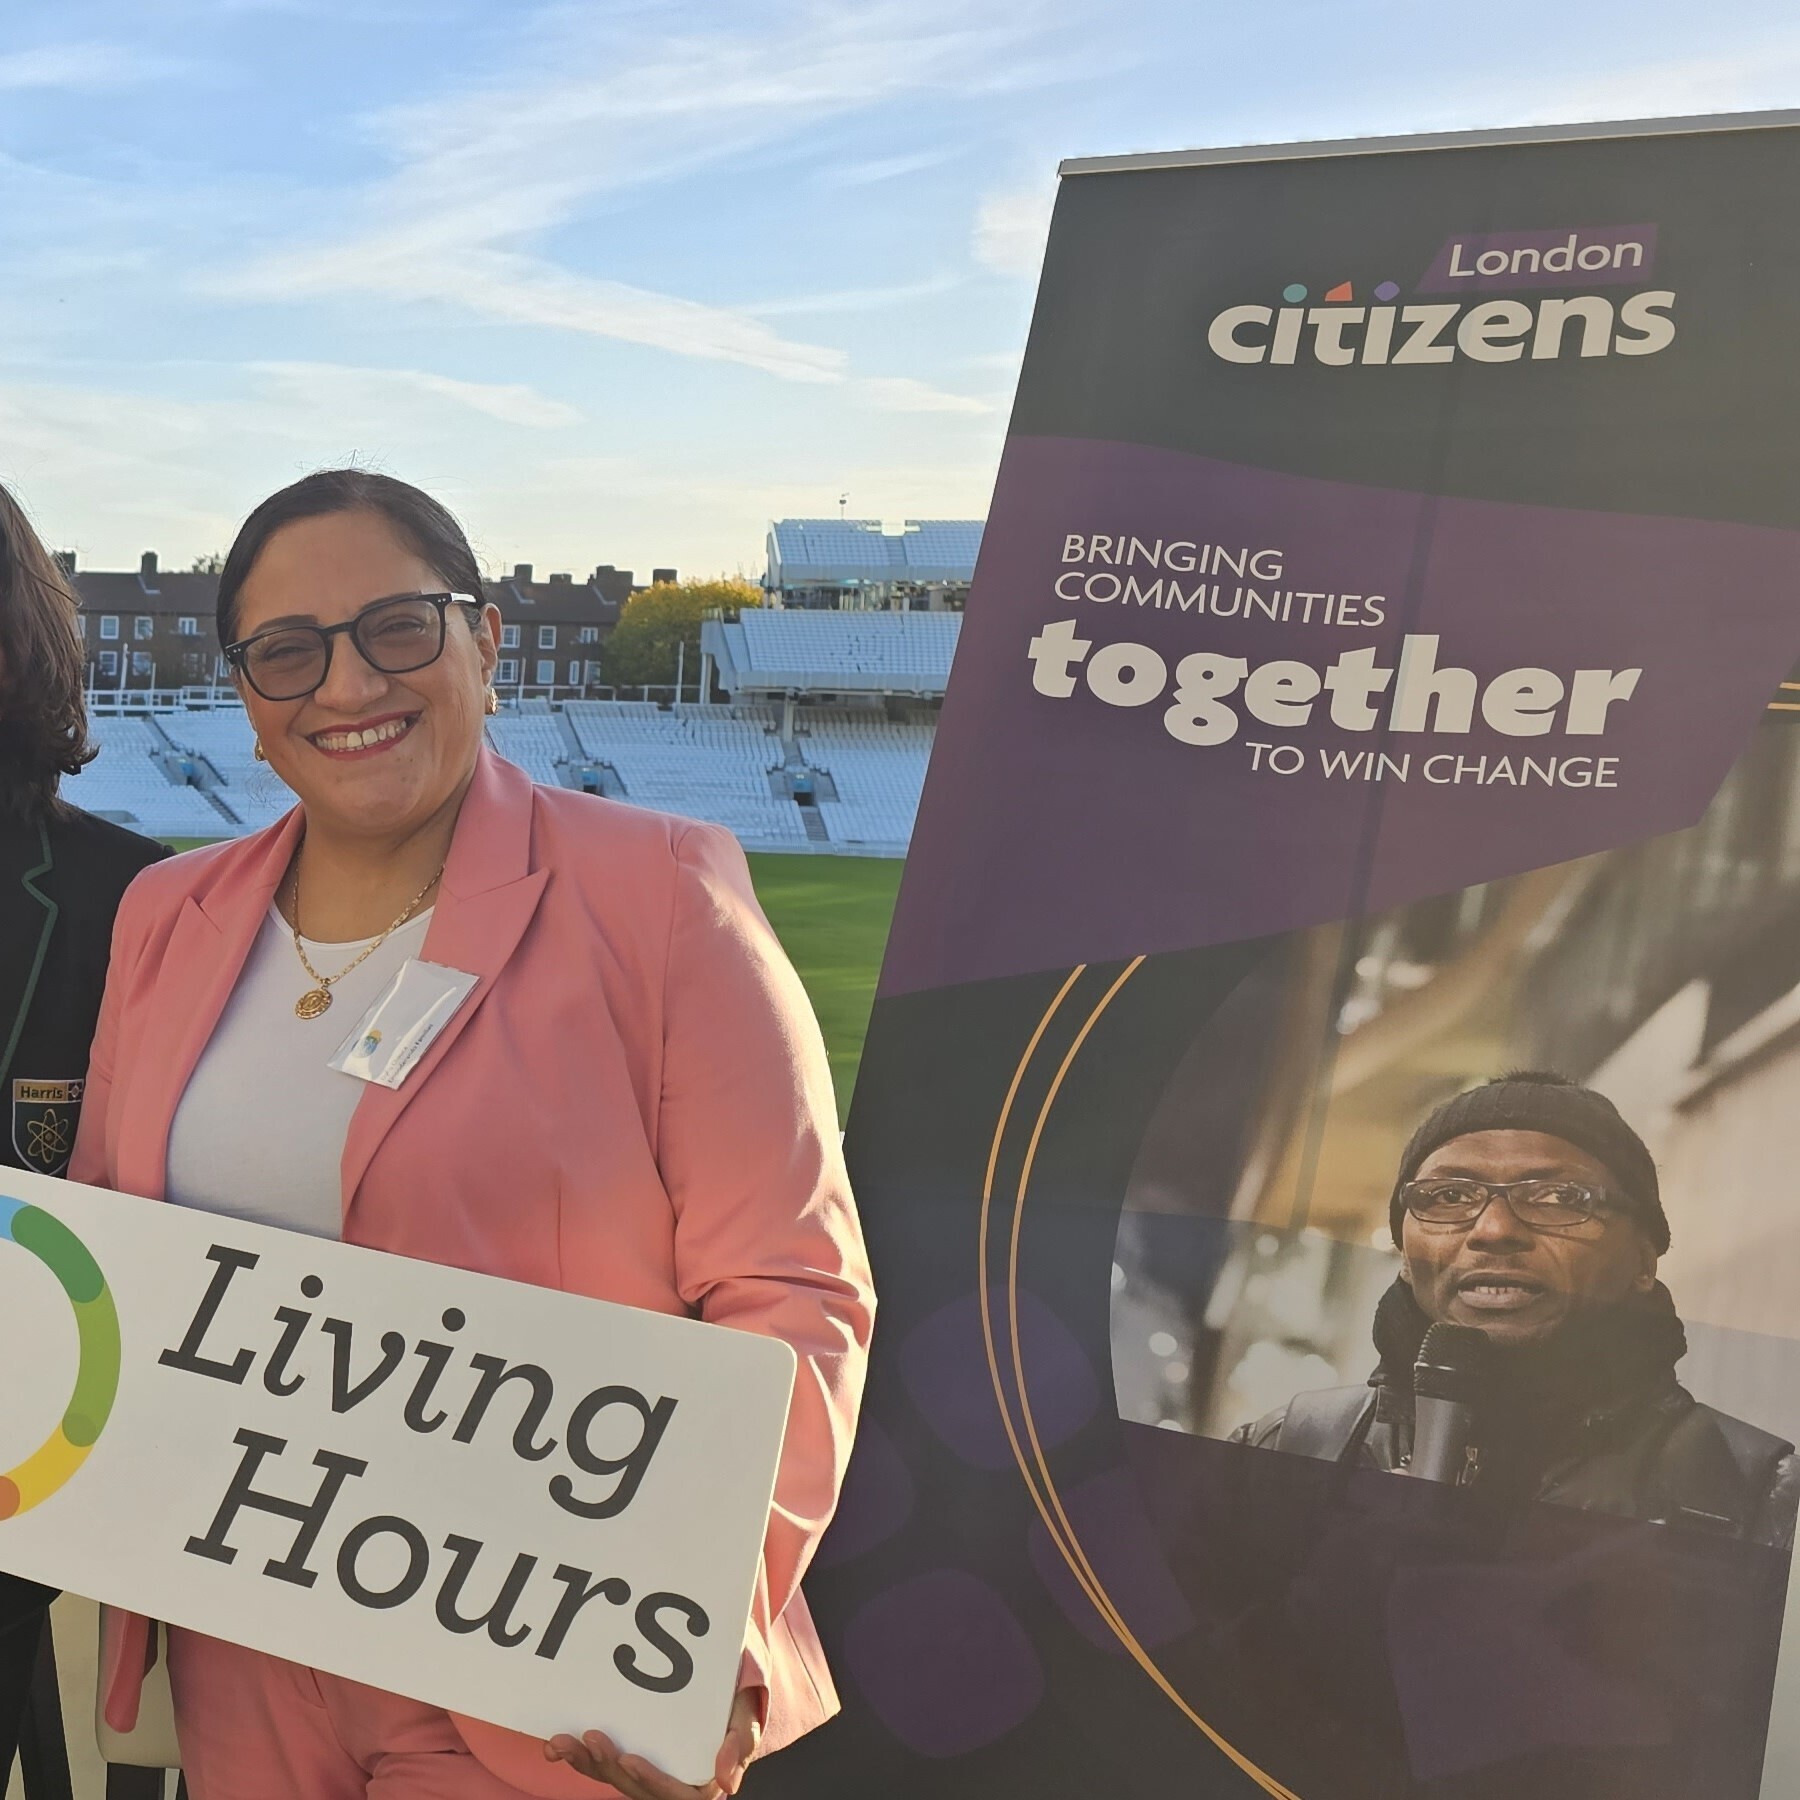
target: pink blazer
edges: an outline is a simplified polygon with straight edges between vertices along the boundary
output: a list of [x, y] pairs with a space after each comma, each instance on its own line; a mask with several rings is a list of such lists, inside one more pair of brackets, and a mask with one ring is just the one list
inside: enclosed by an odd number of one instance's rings
[[[740, 1683], [767, 1688], [766, 1752], [831, 1717], [838, 1703], [798, 1582], [836, 1503], [858, 1410], [874, 1304], [866, 1258], [842, 1163], [828, 1065], [807, 999], [754, 898], [743, 853], [725, 830], [542, 786], [484, 749], [460, 816], [422, 956], [481, 976], [474, 993], [399, 1091], [369, 1085], [352, 1119], [341, 1166], [344, 1241], [786, 1339], [800, 1361]], [[71, 1178], [161, 1200], [172, 1117], [258, 933], [302, 826], [298, 809], [264, 832], [152, 865], [131, 885], [120, 909]], [[531, 1794], [589, 1799], [610, 1791], [544, 1759], [536, 1740], [459, 1716], [467, 1745], [494, 1774]], [[107, 1719], [119, 1730], [134, 1724], [148, 1641], [147, 1621], [121, 1614], [111, 1622], [101, 1669]]]

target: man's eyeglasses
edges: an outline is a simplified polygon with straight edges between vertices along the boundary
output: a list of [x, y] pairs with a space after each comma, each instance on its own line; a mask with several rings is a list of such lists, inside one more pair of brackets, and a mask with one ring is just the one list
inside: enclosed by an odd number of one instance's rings
[[347, 621], [327, 627], [307, 625], [276, 626], [224, 647], [226, 661], [241, 672], [255, 692], [268, 701], [295, 701], [316, 692], [327, 679], [336, 636], [347, 635], [365, 661], [379, 672], [394, 674], [414, 672], [438, 660], [446, 641], [446, 610], [453, 604], [471, 608], [471, 617], [478, 615], [484, 602], [466, 593], [443, 592], [397, 596], [372, 602]]
[[1486, 1183], [1471, 1179], [1446, 1177], [1405, 1183], [1398, 1192], [1404, 1209], [1426, 1225], [1472, 1226], [1494, 1199], [1503, 1199], [1516, 1220], [1532, 1230], [1554, 1232], [1574, 1231], [1617, 1210], [1605, 1190], [1570, 1181], [1526, 1180], [1507, 1183]]

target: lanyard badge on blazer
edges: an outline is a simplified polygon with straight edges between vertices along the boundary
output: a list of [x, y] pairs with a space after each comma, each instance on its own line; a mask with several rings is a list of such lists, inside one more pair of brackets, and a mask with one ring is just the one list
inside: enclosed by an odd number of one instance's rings
[[409, 957], [328, 1062], [332, 1069], [392, 1089], [400, 1088], [447, 1023], [464, 1004], [480, 977], [442, 965]]

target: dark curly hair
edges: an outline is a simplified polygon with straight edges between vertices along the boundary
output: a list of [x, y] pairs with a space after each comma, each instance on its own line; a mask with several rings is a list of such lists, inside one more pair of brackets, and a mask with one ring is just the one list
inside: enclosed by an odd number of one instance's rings
[[57, 793], [61, 776], [79, 772], [97, 753], [89, 743], [84, 696], [84, 653], [75, 594], [61, 565], [48, 553], [13, 496], [0, 485], [0, 813], [35, 821], [64, 809]]

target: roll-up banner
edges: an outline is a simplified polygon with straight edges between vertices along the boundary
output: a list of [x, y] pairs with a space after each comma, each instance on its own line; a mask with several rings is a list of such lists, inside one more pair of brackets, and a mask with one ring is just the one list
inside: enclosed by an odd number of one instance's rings
[[1800, 1620], [1782, 1642], [1800, 1465], [1800, 409], [1800, 113], [1139, 158], [1066, 167], [1017, 400], [849, 1125], [853, 1167], [884, 1298], [869, 1403], [841, 1515], [809, 1580], [847, 1713], [757, 1776], [767, 1794], [979, 1800], [1173, 1794], [1341, 1800], [1752, 1800], [1800, 1792]]

